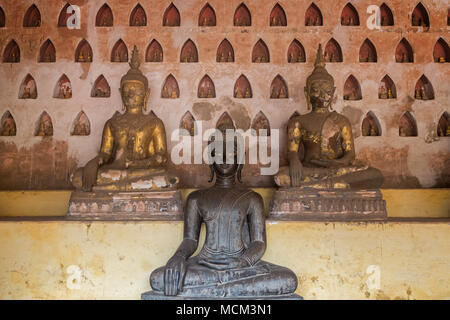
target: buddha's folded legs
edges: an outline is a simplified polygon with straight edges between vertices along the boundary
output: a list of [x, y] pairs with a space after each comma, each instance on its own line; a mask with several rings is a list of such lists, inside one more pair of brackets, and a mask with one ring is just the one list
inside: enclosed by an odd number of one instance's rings
[[[347, 174], [342, 168], [339, 174], [333, 174], [331, 170], [324, 168], [309, 168], [305, 167], [303, 173], [303, 181], [300, 187], [323, 188], [341, 186], [348, 186], [354, 189], [373, 189], [380, 188], [384, 179], [382, 174], [378, 169], [370, 167], [362, 169], [350, 170]], [[280, 167], [279, 173], [275, 177], [275, 183], [281, 187], [291, 187], [291, 181], [289, 173], [289, 166]]]
[[[220, 271], [211, 269], [198, 264], [195, 258], [189, 259], [182, 290], [179, 294], [180, 296], [199, 297], [205, 296], [214, 297], [233, 297], [231, 296], [248, 297], [268, 296], [277, 295], [285, 295], [294, 293], [298, 281], [296, 275], [289, 269], [263, 261], [259, 261], [256, 265], [247, 268], [226, 270]], [[164, 293], [164, 266], [155, 270], [150, 277], [150, 284], [154, 291]]]

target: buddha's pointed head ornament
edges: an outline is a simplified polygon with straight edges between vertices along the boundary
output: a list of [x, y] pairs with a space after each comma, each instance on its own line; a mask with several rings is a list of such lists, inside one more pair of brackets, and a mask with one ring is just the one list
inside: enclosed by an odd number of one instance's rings
[[330, 75], [326, 69], [325, 65], [326, 65], [323, 53], [321, 43], [318, 48], [313, 72], [309, 75], [306, 81], [305, 94], [307, 102], [308, 108], [309, 110], [312, 106], [313, 109], [318, 108], [330, 108], [333, 100], [335, 90], [334, 83], [334, 78]]
[[131, 59], [129, 63], [130, 68], [126, 75], [123, 76], [121, 80], [121, 86], [120, 91], [125, 109], [140, 107], [144, 110], [146, 109], [146, 104], [150, 93], [148, 85], [148, 81], [147, 77], [143, 74], [139, 68], [140, 64], [139, 52], [136, 46], [134, 46], [132, 53]]

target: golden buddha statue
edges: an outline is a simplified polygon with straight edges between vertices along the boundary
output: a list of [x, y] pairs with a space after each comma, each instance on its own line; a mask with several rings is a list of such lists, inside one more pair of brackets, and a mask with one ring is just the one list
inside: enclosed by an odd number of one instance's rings
[[148, 87], [148, 80], [139, 69], [140, 62], [136, 45], [133, 50], [129, 71], [121, 80], [121, 86], [120, 91], [125, 112], [124, 114], [114, 116], [107, 121], [103, 129], [102, 142], [99, 154], [87, 163], [85, 167], [77, 169], [72, 178], [72, 182], [77, 190], [90, 191], [136, 191], [159, 190], [175, 187], [179, 180], [176, 176], [168, 176], [165, 166], [168, 160], [165, 128], [163, 123], [154, 113], [144, 114], [150, 91]]
[[334, 78], [327, 72], [321, 46], [319, 44], [314, 72], [307, 78], [305, 92], [308, 108], [312, 107], [312, 111], [307, 114], [292, 117], [288, 123], [288, 154], [289, 166], [280, 168], [279, 174], [275, 176], [276, 185], [284, 187], [301, 187], [322, 189], [345, 188], [376, 188], [380, 186], [383, 180], [381, 173], [376, 169], [360, 164], [355, 163], [355, 148], [350, 121], [344, 116], [334, 111], [330, 111], [335, 93]]

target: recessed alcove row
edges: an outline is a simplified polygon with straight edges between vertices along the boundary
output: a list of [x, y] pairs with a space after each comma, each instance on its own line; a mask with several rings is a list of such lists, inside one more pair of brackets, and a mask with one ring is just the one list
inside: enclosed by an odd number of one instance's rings
[[[414, 97], [418, 100], [432, 100], [435, 98], [434, 91], [432, 84], [425, 75], [422, 75], [416, 83], [414, 91]], [[363, 97], [361, 87], [359, 82], [355, 76], [349, 75], [344, 84], [343, 95], [343, 100], [361, 100]], [[277, 74], [271, 83], [269, 97], [271, 99], [284, 99], [289, 98], [289, 90], [286, 82], [281, 75]], [[378, 94], [378, 99], [397, 99], [397, 94], [396, 85], [389, 75], [385, 75], [379, 83]], [[19, 99], [37, 99], [37, 86], [35, 81], [31, 74], [27, 75], [20, 85], [19, 94]], [[216, 90], [214, 82], [207, 73], [199, 82], [197, 93], [197, 98], [216, 98]], [[90, 96], [94, 98], [108, 98], [111, 94], [111, 89], [109, 84], [104, 75], [100, 75], [93, 84], [91, 91]], [[70, 99], [72, 96], [72, 86], [68, 77], [64, 73], [58, 80], [54, 90], [53, 97], [61, 99]], [[234, 98], [252, 98], [253, 94], [250, 82], [245, 75], [241, 75], [237, 80], [235, 84], [233, 94]], [[161, 93], [161, 98], [180, 98], [180, 93], [178, 82], [171, 73], [164, 82]]]
[[[380, 122], [373, 112], [369, 110], [363, 119], [361, 126], [361, 132], [362, 136], [381, 136], [382, 132]], [[80, 111], [73, 121], [70, 131], [70, 136], [89, 136], [91, 132], [91, 123], [84, 111]], [[407, 111], [401, 115], [398, 125], [400, 137], [413, 137], [418, 135], [417, 130], [417, 124], [411, 112]], [[38, 120], [34, 132], [34, 136], [53, 136], [53, 123], [49, 114], [43, 110]], [[265, 135], [270, 136], [270, 124], [269, 120], [263, 112], [259, 111], [252, 120], [251, 127], [257, 135]], [[0, 121], [0, 136], [16, 136], [17, 130], [16, 123], [10, 111], [6, 111], [3, 115]], [[188, 110], [181, 118], [179, 128], [182, 129], [179, 134], [193, 136], [197, 134], [196, 120]], [[438, 137], [450, 137], [450, 115], [446, 110], [439, 118], [436, 128], [436, 133]], [[217, 121], [216, 128], [224, 124], [234, 126], [234, 121], [228, 112], [224, 112]], [[300, 115], [296, 110], [288, 120]], [[113, 116], [120, 115], [117, 110]]]
[[[428, 11], [420, 1], [411, 12], [411, 25], [425, 28], [425, 32], [430, 26], [430, 21]], [[359, 14], [356, 8], [349, 2], [343, 8], [340, 15], [340, 24], [343, 26], [360, 26], [360, 21]], [[105, 2], [98, 10], [96, 15], [95, 24], [98, 27], [112, 27], [114, 24], [114, 16], [111, 7]], [[252, 19], [251, 12], [243, 1], [236, 9], [234, 13], [233, 22], [234, 26], [243, 27], [252, 25]], [[181, 25], [181, 15], [177, 7], [172, 2], [165, 10], [162, 16], [162, 25], [169, 27], [177, 27]], [[205, 27], [216, 26], [217, 22], [216, 13], [213, 7], [207, 2], [198, 14], [198, 26]], [[148, 25], [148, 21], [146, 11], [139, 2], [132, 10], [130, 7], [129, 25], [135, 27], [142, 27]], [[276, 3], [270, 12], [269, 17], [269, 26], [276, 27], [288, 25], [286, 12], [280, 3]], [[323, 17], [320, 9], [313, 1], [305, 12], [305, 26], [323, 26]], [[23, 27], [41, 27], [41, 15], [37, 6], [33, 3], [25, 12], [23, 20]], [[392, 11], [386, 3], [382, 3], [380, 7], [380, 20], [379, 22], [381, 26], [394, 26], [394, 17]], [[58, 19], [58, 27], [66, 27], [71, 13], [67, 11], [70, 5], [66, 3], [60, 12]], [[6, 14], [0, 6], [0, 28], [6, 26]], [[447, 25], [450, 25], [450, 9], [447, 16]]]
[[[395, 51], [395, 61], [399, 63], [414, 63], [414, 57], [413, 49], [407, 39], [403, 38], [398, 44]], [[301, 63], [306, 62], [306, 55], [304, 47], [299, 40], [294, 39], [287, 49], [287, 63]], [[331, 38], [325, 45], [324, 56], [326, 62], [330, 63], [339, 62], [343, 62], [343, 56], [341, 47], [335, 39]], [[378, 59], [377, 51], [375, 46], [368, 37], [361, 45], [359, 53], [359, 62], [377, 63]], [[195, 62], [199, 62], [198, 49], [194, 42], [189, 38], [182, 46], [180, 57], [180, 62], [184, 63]], [[439, 38], [436, 42], [433, 51], [433, 61], [439, 63], [450, 62], [450, 47], [443, 38]], [[216, 62], [235, 62], [235, 53], [232, 44], [225, 38], [218, 46], [216, 56]], [[252, 52], [252, 63], [270, 63], [270, 52], [268, 47], [262, 39], [259, 39], [254, 46]], [[75, 50], [75, 62], [85, 63], [89, 63], [93, 61], [93, 51], [89, 43], [86, 39], [82, 39]], [[38, 63], [51, 63], [56, 62], [56, 48], [49, 38], [41, 46], [38, 55]], [[3, 63], [20, 63], [20, 47], [14, 39], [11, 39], [3, 51]], [[147, 47], [145, 57], [145, 62], [163, 62], [163, 49], [160, 43], [154, 38]], [[124, 41], [120, 38], [115, 44], [111, 52], [111, 62], [128, 62], [128, 50]]]

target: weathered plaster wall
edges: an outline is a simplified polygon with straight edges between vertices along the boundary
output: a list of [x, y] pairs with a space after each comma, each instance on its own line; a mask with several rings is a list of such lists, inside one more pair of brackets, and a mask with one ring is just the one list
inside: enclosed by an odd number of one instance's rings
[[[297, 292], [306, 299], [450, 299], [450, 284], [448, 276], [450, 265], [450, 244], [448, 240], [449, 223], [371, 223], [351, 224], [347, 223], [273, 222], [267, 222], [268, 246], [264, 259], [290, 268], [298, 275], [299, 285]], [[182, 222], [113, 222], [56, 222], [0, 222], [0, 299], [139, 299], [141, 293], [150, 289], [148, 277], [154, 269], [165, 264], [182, 239]]]
[[[428, 144], [424, 140], [435, 132], [440, 115], [448, 109], [450, 63], [433, 63], [433, 47], [440, 37], [450, 43], [447, 22], [448, 2], [443, 0], [423, 0], [431, 21], [431, 29], [425, 33], [421, 28], [411, 27], [411, 13], [418, 1], [391, 0], [386, 2], [394, 14], [395, 26], [370, 31], [366, 26], [367, 6], [383, 2], [369, 0], [351, 1], [359, 13], [361, 26], [345, 27], [340, 25], [340, 13], [347, 1], [314, 0], [322, 12], [324, 25], [320, 27], [304, 27], [304, 16], [310, 0], [279, 0], [287, 15], [288, 27], [269, 27], [269, 15], [276, 1], [248, 0], [244, 2], [252, 13], [252, 27], [232, 27], [234, 11], [242, 0], [223, 1], [209, 0], [217, 15], [217, 27], [197, 27], [198, 14], [206, 2], [197, 0], [174, 0], [181, 15], [181, 27], [162, 27], [162, 16], [171, 1], [140, 1], [148, 16], [147, 27], [129, 27], [129, 14], [138, 1], [124, 0], [107, 0], [114, 14], [114, 27], [95, 28], [95, 15], [105, 1], [74, 0], [70, 3], [81, 6], [81, 30], [70, 30], [57, 27], [58, 16], [66, 1], [34, 0], [41, 13], [42, 21], [40, 28], [22, 28], [24, 13], [33, 1], [4, 1], [0, 4], [6, 15], [6, 28], [0, 28], [0, 53], [13, 38], [21, 48], [21, 62], [0, 64], [0, 116], [9, 109], [17, 124], [17, 137], [0, 137], [0, 189], [41, 189], [70, 188], [69, 177], [76, 167], [83, 165], [94, 156], [99, 147], [103, 124], [122, 106], [118, 89], [121, 76], [129, 69], [127, 63], [110, 63], [111, 50], [118, 39], [123, 39], [130, 51], [135, 43], [143, 56], [151, 39], [157, 39], [164, 49], [164, 63], [143, 63], [141, 68], [149, 79], [151, 94], [148, 106], [164, 121], [169, 141], [171, 132], [178, 127], [182, 115], [189, 109], [197, 120], [205, 120], [205, 127], [212, 128], [224, 110], [229, 112], [238, 126], [247, 130], [251, 121], [261, 109], [269, 119], [271, 128], [280, 128], [281, 164], [285, 164], [286, 122], [294, 111], [307, 113], [303, 90], [306, 77], [311, 71], [318, 43], [325, 45], [331, 37], [338, 41], [343, 51], [343, 63], [330, 63], [327, 68], [335, 78], [337, 90], [336, 110], [345, 114], [352, 120], [358, 157], [381, 169], [387, 178], [384, 187], [449, 187], [449, 158], [450, 148], [449, 137]], [[209, 169], [205, 165], [183, 166], [175, 168], [181, 176], [183, 185], [189, 187], [205, 185]], [[403, 111], [411, 111], [418, 125], [418, 137], [398, 137], [398, 121]], [[379, 120], [382, 130], [381, 137], [361, 137], [361, 123], [367, 111], [372, 111]], [[363, 98], [359, 101], [343, 101], [344, 82], [351, 73], [360, 81]], [[414, 100], [414, 86], [423, 73], [434, 87], [435, 99], [426, 101]], [[403, 37], [407, 38], [414, 50], [414, 64], [395, 63], [394, 55], [396, 46]], [[91, 122], [91, 136], [70, 136], [73, 120], [82, 109]], [[287, 64], [287, 48], [295, 37], [306, 49], [307, 63]], [[397, 100], [378, 100], [378, 83], [387, 73], [396, 84]], [[37, 82], [38, 98], [29, 100], [18, 99], [19, 86], [29, 72]], [[253, 99], [232, 99], [234, 83], [244, 73], [252, 85]], [[160, 99], [162, 83], [171, 72], [177, 80], [180, 88], [180, 99]], [[196, 94], [199, 81], [207, 73], [215, 83], [217, 99], [198, 99]], [[232, 43], [235, 54], [235, 63], [216, 63], [216, 48], [225, 37]], [[52, 117], [54, 137], [35, 137], [34, 133], [39, 116], [45, 110]], [[378, 63], [358, 63], [359, 49], [366, 37], [377, 47]], [[270, 84], [278, 73], [283, 77], [289, 88], [289, 99], [270, 99]], [[199, 63], [179, 63], [181, 47], [188, 38], [193, 40], [199, 52]], [[270, 50], [270, 63], [251, 64], [251, 54], [254, 45], [261, 37]], [[52, 98], [56, 83], [63, 73], [71, 80], [73, 97], [67, 100]], [[94, 53], [92, 63], [74, 63], [75, 49], [83, 38], [89, 41]], [[93, 83], [102, 73], [111, 87], [111, 97], [106, 99], [90, 98]], [[271, 177], [260, 177], [256, 166], [244, 169], [244, 182], [254, 186], [273, 186]], [[56, 47], [56, 63], [37, 63], [40, 46], [49, 38]], [[169, 149], [175, 144], [168, 141]]]

